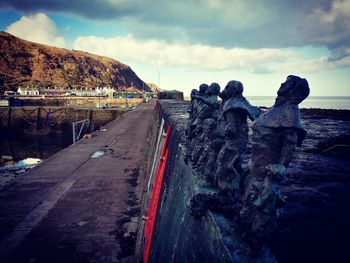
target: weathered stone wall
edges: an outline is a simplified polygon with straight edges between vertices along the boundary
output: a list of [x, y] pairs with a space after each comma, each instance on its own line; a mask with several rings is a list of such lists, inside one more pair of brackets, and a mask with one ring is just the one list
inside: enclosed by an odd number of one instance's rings
[[[153, 237], [152, 246], [150, 257], [150, 262], [232, 262], [230, 253], [222, 237], [222, 232], [217, 224], [218, 219], [226, 220], [219, 216], [215, 219], [212, 213], [209, 213], [200, 220], [194, 219], [190, 214], [190, 199], [196, 192], [196, 183], [190, 167], [184, 161], [184, 132], [188, 116], [186, 113], [187, 102], [177, 102], [173, 100], [167, 100], [158, 102], [156, 124], [163, 117], [165, 121], [165, 127], [171, 125], [171, 133], [168, 147], [169, 151], [169, 157], [165, 174], [160, 202], [159, 204]], [[142, 240], [143, 224], [139, 229], [139, 240]], [[147, 204], [143, 208], [142, 215], [146, 214]], [[141, 246], [136, 248], [143, 251], [144, 247]], [[149, 199], [149, 196], [144, 196], [144, 199]]]
[[174, 90], [172, 91], [162, 91], [158, 93], [158, 98], [161, 99], [165, 100], [166, 99], [170, 99], [182, 101], [184, 100], [184, 97], [183, 92], [178, 91]]
[[23, 106], [69, 106], [76, 107], [74, 106], [89, 107], [101, 107], [107, 103], [109, 108], [113, 107], [115, 108], [136, 106], [138, 104], [142, 102], [143, 98], [105, 98], [99, 97], [101, 98], [95, 97], [46, 97], [45, 98], [35, 97], [37, 98], [29, 97], [21, 97], [20, 99]]
[[[298, 149], [287, 171], [287, 177], [282, 188], [283, 193], [288, 199], [277, 230], [269, 241], [269, 245], [277, 260], [282, 263], [297, 262], [345, 262], [344, 258], [349, 260], [347, 241], [350, 231], [348, 223], [350, 219], [350, 164], [349, 160], [350, 134], [350, 128], [349, 111], [307, 109], [301, 111], [303, 124], [308, 133], [302, 147]], [[231, 222], [221, 215], [210, 211], [201, 219], [195, 220], [190, 214], [190, 199], [197, 191], [196, 180], [189, 165], [184, 162], [184, 131], [188, 116], [186, 112], [187, 102], [168, 100], [160, 100], [157, 105], [156, 122], [159, 123], [160, 118], [164, 118], [166, 124], [171, 126], [171, 134], [169, 144], [169, 156], [156, 220], [150, 257], [150, 262], [239, 262], [233, 253], [238, 244], [230, 234]], [[140, 224], [138, 238], [142, 241], [143, 224]], [[145, 203], [140, 215], [147, 215]], [[142, 255], [143, 249], [142, 245], [137, 248]], [[144, 199], [150, 198], [145, 195]], [[341, 147], [336, 145], [346, 145]]]
[[126, 111], [122, 109], [89, 109], [65, 107], [0, 107], [0, 127], [1, 131], [33, 133], [43, 133], [63, 131], [71, 129], [73, 123], [85, 119], [90, 119], [94, 125], [95, 129], [100, 127], [115, 119]]

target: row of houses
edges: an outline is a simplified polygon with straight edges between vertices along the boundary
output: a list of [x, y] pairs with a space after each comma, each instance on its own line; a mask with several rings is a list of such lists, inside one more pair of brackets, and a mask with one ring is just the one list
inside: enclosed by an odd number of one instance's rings
[[152, 92], [123, 92], [117, 91], [113, 88], [109, 87], [100, 87], [89, 89], [81, 88], [83, 89], [60, 89], [38, 88], [28, 88], [18, 87], [17, 92], [11, 91], [5, 91], [3, 95], [16, 96], [70, 96], [89, 97], [100, 96], [112, 98], [147, 98], [147, 100], [155, 96]]
[[116, 92], [117, 91], [113, 88], [109, 87], [100, 87], [92, 88], [91, 90], [83, 89], [60, 89], [38, 88], [29, 88], [19, 87], [16, 92], [12, 92], [8, 91], [3, 95], [11, 95], [32, 96], [38, 96], [42, 95], [53, 96], [108, 96], [112, 97], [114, 92]]

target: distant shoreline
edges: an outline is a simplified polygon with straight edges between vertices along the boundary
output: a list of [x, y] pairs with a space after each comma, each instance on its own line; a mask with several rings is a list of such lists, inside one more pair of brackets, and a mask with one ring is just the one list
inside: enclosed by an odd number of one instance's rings
[[[300, 108], [311, 109], [329, 109], [346, 110], [350, 110], [350, 96], [310, 96], [302, 102], [299, 106]], [[270, 107], [274, 104], [276, 96], [249, 96], [245, 97], [250, 101], [250, 103], [254, 105], [266, 107]]]
[[350, 121], [350, 110], [348, 109], [331, 109], [311, 108], [301, 108], [300, 110], [302, 119], [329, 119], [345, 121]]
[[[302, 109], [319, 109], [340, 110], [350, 110], [350, 96], [310, 96], [298, 106]], [[249, 102], [253, 105], [265, 108], [269, 108], [274, 104], [276, 96], [246, 96]], [[185, 100], [190, 100], [190, 97], [185, 97]]]

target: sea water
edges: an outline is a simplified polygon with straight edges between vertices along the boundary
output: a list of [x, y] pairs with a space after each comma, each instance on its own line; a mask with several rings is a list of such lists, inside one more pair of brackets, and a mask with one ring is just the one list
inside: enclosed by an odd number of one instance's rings
[[[299, 106], [301, 108], [312, 108], [333, 109], [345, 109], [350, 110], [350, 96], [310, 96], [302, 102]], [[252, 105], [269, 107], [273, 106], [276, 97], [272, 96], [246, 96], [246, 97]]]

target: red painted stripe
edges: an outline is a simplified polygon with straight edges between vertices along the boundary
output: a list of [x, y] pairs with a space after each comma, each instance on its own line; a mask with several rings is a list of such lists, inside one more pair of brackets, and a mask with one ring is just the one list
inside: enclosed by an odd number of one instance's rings
[[153, 234], [153, 233], [157, 211], [161, 190], [161, 188], [164, 176], [166, 166], [166, 162], [168, 157], [168, 150], [166, 150], [166, 151], [163, 164], [159, 174], [159, 180], [154, 190], [156, 192], [155, 197], [154, 204], [154, 209], [152, 212], [152, 220], [150, 220], [150, 227], [149, 234], [146, 245], [144, 253], [144, 263], [148, 263]]
[[154, 190], [158, 183], [159, 177], [159, 173], [163, 164], [163, 158], [162, 156], [158, 163], [157, 170], [155, 180], [152, 191], [151, 197], [147, 211], [147, 219], [144, 230], [144, 237], [145, 239], [148, 237], [149, 229], [149, 224], [150, 220], [153, 215], [153, 211], [155, 195], [156, 190], [155, 192]]
[[160, 159], [158, 163], [155, 181], [152, 191], [151, 197], [147, 211], [147, 219], [144, 230], [144, 236], [145, 246], [144, 255], [143, 259], [144, 263], [148, 263], [152, 240], [155, 223], [160, 196], [163, 181], [168, 155], [169, 153], [167, 147], [169, 139], [170, 129], [170, 125], [167, 129], [166, 136], [164, 141]]
[[144, 239], [147, 239], [149, 234], [150, 228], [149, 222], [151, 222], [155, 212], [153, 211], [154, 209], [154, 199], [156, 191], [154, 191], [154, 188], [158, 185], [159, 175], [160, 170], [162, 166], [164, 157], [168, 142], [170, 131], [170, 126], [168, 126], [166, 134], [163, 145], [159, 162], [157, 168], [156, 176], [152, 191], [151, 197], [147, 211], [147, 219], [144, 230]]

